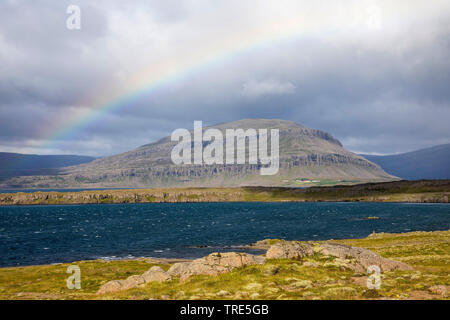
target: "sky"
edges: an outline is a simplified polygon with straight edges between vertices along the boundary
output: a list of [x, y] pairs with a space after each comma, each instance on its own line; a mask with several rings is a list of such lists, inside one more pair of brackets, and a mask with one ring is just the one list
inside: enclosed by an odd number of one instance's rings
[[[327, 131], [342, 142], [345, 148], [358, 153], [381, 154], [399, 153], [450, 142], [450, 2], [446, 0], [399, 0], [393, 1], [359, 0], [308, 1], [296, 0], [141, 0], [122, 1], [118, 0], [1, 0], [0, 5], [0, 152], [105, 156], [125, 152], [168, 135], [177, 128], [193, 129], [193, 120], [201, 120], [208, 125], [248, 118], [271, 118], [291, 120], [308, 127]], [[71, 4], [80, 7], [80, 29], [67, 29], [67, 9]]]

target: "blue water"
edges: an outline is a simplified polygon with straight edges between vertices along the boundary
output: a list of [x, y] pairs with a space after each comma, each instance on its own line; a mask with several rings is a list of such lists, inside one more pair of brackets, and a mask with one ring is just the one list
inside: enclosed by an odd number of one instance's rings
[[[373, 232], [396, 232], [444, 230], [450, 229], [450, 204], [352, 203], [201, 203], [189, 204], [174, 204], [77, 205], [61, 206], [18, 206], [0, 207], [0, 266], [32, 265], [102, 258], [110, 259], [140, 257], [192, 258], [200, 257], [217, 250], [237, 250], [234, 246], [244, 245], [266, 238], [282, 238], [292, 240], [318, 240], [365, 237]], [[380, 220], [367, 220], [368, 216], [379, 216]], [[194, 246], [210, 246], [202, 249]]]

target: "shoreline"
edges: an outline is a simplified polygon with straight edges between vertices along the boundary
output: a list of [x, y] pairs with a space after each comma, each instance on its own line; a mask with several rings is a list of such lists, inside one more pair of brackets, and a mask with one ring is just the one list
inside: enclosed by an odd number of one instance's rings
[[[317, 243], [351, 241], [366, 240], [372, 238], [383, 236], [392, 236], [397, 237], [401, 236], [416, 235], [437, 234], [446, 232], [450, 232], [450, 229], [426, 231], [413, 231], [393, 233], [380, 232], [378, 233], [372, 233], [365, 237], [332, 239], [316, 240], [318, 239], [300, 240], [272, 239], [263, 239], [249, 244], [233, 246], [214, 246], [212, 247], [204, 246], [208, 248], [216, 248], [216, 252], [232, 252], [261, 251], [265, 251], [273, 244], [277, 242], [288, 241], [311, 242]], [[171, 264], [183, 262], [189, 262], [199, 258], [191, 258], [149, 257], [142, 256], [140, 257], [132, 257], [130, 258], [126, 257], [120, 258], [108, 259], [102, 258], [77, 260], [66, 262], [58, 262], [38, 264], [11, 266], [0, 266], [0, 271], [4, 269], [19, 268], [48, 267], [46, 266], [68, 265], [78, 263], [87, 263], [98, 262], [102, 263], [117, 262], [128, 262], [143, 261], [150, 264]], [[203, 246], [193, 246], [196, 248], [203, 248]]]
[[450, 198], [450, 180], [423, 180], [421, 181], [401, 181], [374, 183], [346, 186], [341, 185], [329, 187], [311, 187], [306, 189], [298, 188], [268, 187], [205, 188], [174, 188], [142, 189], [118, 189], [57, 192], [53, 191], [45, 192], [41, 191], [33, 192], [4, 193], [0, 194], [0, 206], [33, 205], [66, 205], [99, 204], [162, 203], [195, 203], [200, 202], [204, 203], [213, 202], [217, 203], [224, 202], [388, 202], [411, 203], [448, 203]]
[[[450, 243], [450, 230], [445, 231], [393, 233], [377, 233], [365, 238], [321, 241], [288, 241], [269, 239], [255, 243], [266, 247], [270, 246], [265, 255], [257, 255], [233, 253], [211, 254], [192, 261], [153, 259], [144, 259], [105, 261], [98, 260], [46, 265], [0, 268], [0, 300], [232, 300], [426, 300], [449, 299], [450, 287], [448, 280], [450, 256], [448, 250]], [[380, 288], [368, 291], [367, 282], [370, 272], [366, 270], [367, 264], [379, 264], [382, 271]], [[68, 267], [77, 265], [81, 273], [81, 288], [75, 291], [67, 287]], [[344, 258], [339, 250], [347, 252]], [[290, 251], [278, 250], [287, 247]], [[223, 270], [221, 266], [232, 266]]]

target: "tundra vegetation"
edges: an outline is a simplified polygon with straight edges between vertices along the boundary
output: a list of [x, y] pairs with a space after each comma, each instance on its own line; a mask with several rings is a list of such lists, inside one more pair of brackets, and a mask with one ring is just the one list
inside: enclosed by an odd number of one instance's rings
[[[151, 281], [126, 290], [107, 293], [98, 290], [111, 280], [129, 279], [153, 270], [160, 275], [171, 269], [176, 261], [146, 259], [111, 261], [82, 261], [71, 264], [65, 264], [4, 268], [0, 269], [0, 299], [190, 299], [194, 300], [225, 299], [315, 299], [448, 299], [448, 291], [450, 287], [450, 231], [416, 232], [400, 234], [373, 234], [363, 239], [327, 241], [326, 244], [341, 244], [369, 249], [385, 258], [395, 260], [401, 265], [408, 264], [411, 268], [381, 272], [381, 289], [367, 289], [368, 273], [351, 267], [352, 261], [351, 257], [343, 259], [328, 255], [318, 250], [300, 258], [270, 259], [268, 253], [264, 263], [258, 259], [256, 263], [234, 268], [228, 272], [217, 275], [192, 275], [182, 279], [176, 276], [158, 281]], [[81, 290], [69, 290], [66, 285], [67, 267], [74, 264], [79, 265], [81, 270]], [[266, 248], [270, 246], [286, 243], [286, 241], [273, 239], [257, 242], [253, 247]], [[313, 247], [325, 244], [325, 242], [309, 242]], [[302, 247], [302, 241], [294, 244]]]

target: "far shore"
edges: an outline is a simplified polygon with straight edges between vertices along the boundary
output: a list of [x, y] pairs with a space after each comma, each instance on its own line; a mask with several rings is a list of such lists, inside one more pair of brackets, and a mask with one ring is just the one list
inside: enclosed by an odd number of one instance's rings
[[114, 204], [137, 203], [181, 203], [204, 202], [394, 202], [417, 203], [448, 203], [450, 196], [450, 180], [423, 180], [421, 181], [400, 181], [351, 185], [342, 185], [327, 187], [294, 188], [274, 187], [247, 187], [225, 188], [202, 188], [198, 187], [186, 188], [129, 189], [111, 189], [76, 191], [66, 191], [62, 192], [48, 191], [6, 193], [0, 194], [0, 206], [17, 205], [53, 205], [76, 204]]

